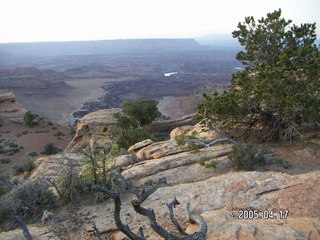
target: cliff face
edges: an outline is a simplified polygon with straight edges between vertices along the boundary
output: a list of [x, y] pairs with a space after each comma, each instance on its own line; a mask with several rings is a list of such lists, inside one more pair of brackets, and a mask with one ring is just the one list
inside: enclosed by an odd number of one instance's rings
[[0, 92], [0, 121], [5, 122], [3, 123], [10, 122], [19, 123], [23, 123], [23, 119], [24, 115], [27, 110], [22, 107], [21, 105], [16, 102], [15, 98], [15, 94], [12, 92], [7, 90], [1, 89]]

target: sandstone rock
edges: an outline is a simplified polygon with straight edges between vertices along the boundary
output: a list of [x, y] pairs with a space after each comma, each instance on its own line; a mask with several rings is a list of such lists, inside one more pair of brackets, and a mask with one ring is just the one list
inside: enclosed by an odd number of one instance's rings
[[11, 122], [18, 123], [22, 124], [23, 122], [24, 114], [28, 111], [21, 106], [21, 105], [16, 102], [14, 93], [10, 91], [1, 89], [0, 92], [0, 119], [4, 122]]
[[150, 145], [155, 142], [150, 139], [145, 139], [147, 140], [144, 140], [135, 144], [130, 147], [129, 147], [128, 151], [130, 152], [134, 152], [135, 151], [140, 150], [140, 149]]
[[[129, 169], [124, 171], [123, 174], [125, 176], [132, 179], [141, 179], [140, 184], [143, 184], [143, 181], [146, 181], [150, 178], [145, 178], [151, 176], [155, 181], [159, 178], [164, 177], [168, 177], [167, 181], [172, 184], [176, 184], [184, 182], [198, 181], [202, 178], [207, 178], [222, 172], [229, 170], [232, 166], [231, 162], [226, 158], [221, 159], [220, 157], [227, 155], [231, 149], [231, 144], [228, 145], [216, 146], [205, 149], [201, 149], [198, 153], [193, 154], [189, 152], [185, 152], [163, 157], [155, 159], [146, 160], [134, 165]], [[217, 169], [206, 169], [197, 163], [202, 156], [213, 159], [213, 160], [217, 161]], [[183, 166], [188, 166], [190, 167], [180, 168]]]
[[157, 142], [152, 144], [139, 150], [136, 154], [139, 159], [150, 159], [159, 158], [170, 155], [176, 154], [182, 152], [187, 151], [187, 148], [183, 148], [178, 146], [176, 142], [173, 140], [167, 140], [169, 141]]
[[221, 134], [216, 131], [212, 129], [210, 129], [199, 123], [193, 126], [184, 126], [178, 127], [171, 131], [170, 135], [170, 139], [174, 139], [178, 136], [184, 134], [188, 136], [190, 136], [192, 135], [200, 139], [200, 140], [209, 142], [213, 141], [222, 137]]
[[94, 148], [98, 148], [102, 146], [108, 145], [111, 141], [104, 135], [110, 128], [110, 127], [116, 123], [116, 119], [112, 116], [116, 113], [122, 110], [114, 107], [113, 109], [104, 109], [93, 112], [86, 115], [78, 121], [77, 126], [76, 134], [65, 151], [71, 153], [79, 152], [80, 150], [89, 146], [89, 145]]
[[118, 167], [124, 167], [135, 163], [138, 162], [138, 159], [136, 155], [134, 154], [128, 154], [124, 155], [121, 155], [115, 158], [115, 166], [111, 168]]
[[[208, 224], [208, 239], [213, 240], [228, 239], [238, 239], [242, 240], [261, 239], [287, 240], [296, 239], [319, 239], [320, 222], [319, 218], [320, 210], [320, 187], [320, 171], [294, 176], [273, 172], [234, 172], [212, 177], [202, 181], [173, 185], [160, 188], [149, 197], [143, 205], [154, 210], [160, 225], [169, 230], [173, 230], [172, 224], [169, 218], [168, 210], [164, 204], [170, 202], [175, 196], [183, 206], [175, 207], [175, 215], [184, 228], [191, 234], [199, 229], [194, 225], [189, 226], [185, 223], [184, 204], [191, 202], [191, 210], [202, 215]], [[145, 233], [150, 239], [157, 240], [161, 238], [154, 233], [148, 225], [148, 220], [134, 213], [131, 207], [132, 195], [123, 195], [121, 216], [134, 232], [138, 232], [139, 227], [143, 225]], [[103, 228], [115, 229], [115, 224], [112, 216], [113, 202], [109, 201], [95, 213], [97, 220], [102, 216], [98, 228]], [[261, 211], [272, 210], [278, 218], [274, 219], [243, 220], [238, 218], [240, 209], [257, 209]], [[279, 219], [279, 209], [289, 209], [288, 219]], [[256, 195], [263, 192], [266, 194]], [[273, 189], [281, 190], [269, 191]], [[120, 233], [119, 237], [124, 237]]]
[[73, 165], [74, 171], [79, 172], [81, 171], [82, 167], [84, 164], [82, 159], [84, 158], [80, 155], [72, 154], [60, 154], [58, 155], [54, 155], [43, 157], [38, 158], [35, 162], [35, 163], [37, 167], [33, 172], [30, 177], [31, 179], [44, 178], [49, 178], [53, 180], [58, 180], [58, 179], [61, 175], [62, 174], [69, 169], [71, 164]]
[[[61, 240], [61, 238], [51, 231], [46, 227], [41, 227], [30, 225], [28, 225], [28, 228], [30, 233], [34, 240]], [[0, 232], [0, 239], [11, 240], [25, 240], [25, 238], [21, 229], [17, 228], [17, 229], [10, 231], [4, 232]]]
[[154, 122], [153, 121], [150, 127], [153, 132], [156, 136], [169, 136], [170, 131], [171, 131], [175, 128], [180, 127], [178, 126], [191, 125], [196, 124], [197, 122], [195, 119], [196, 113], [192, 113], [194, 114], [190, 114], [176, 120], [155, 121]]

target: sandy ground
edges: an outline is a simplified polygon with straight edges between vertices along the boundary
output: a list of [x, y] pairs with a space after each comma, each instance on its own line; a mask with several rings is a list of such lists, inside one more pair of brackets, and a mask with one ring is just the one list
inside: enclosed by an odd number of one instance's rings
[[[57, 125], [58, 124], [48, 125], [48, 121], [44, 121], [41, 125], [31, 128], [25, 126], [20, 124], [7, 124], [1, 127], [0, 128], [0, 140], [2, 140], [0, 145], [4, 145], [4, 141], [10, 141], [22, 147], [19, 152], [11, 156], [5, 156], [2, 154], [0, 154], [0, 159], [10, 159], [9, 163], [0, 163], [0, 175], [7, 175], [12, 173], [12, 167], [17, 165], [21, 165], [29, 160], [33, 160], [39, 157], [40, 155], [36, 157], [30, 157], [25, 154], [34, 151], [40, 153], [43, 148], [47, 143], [51, 142], [57, 147], [64, 150], [71, 140], [72, 136], [70, 134], [70, 128], [65, 126]], [[65, 136], [56, 137], [52, 134], [58, 131], [63, 132]], [[20, 134], [24, 131], [28, 131], [27, 135], [16, 136], [16, 134]]]

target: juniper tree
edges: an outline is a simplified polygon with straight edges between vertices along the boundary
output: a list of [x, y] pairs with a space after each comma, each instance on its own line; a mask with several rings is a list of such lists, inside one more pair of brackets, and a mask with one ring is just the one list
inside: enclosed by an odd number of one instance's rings
[[315, 45], [316, 35], [316, 25], [307, 23], [299, 26], [292, 24], [292, 20], [286, 20], [281, 17], [281, 8], [256, 21], [253, 17], [246, 17], [244, 22], [238, 24], [237, 29], [232, 33], [234, 38], [237, 38], [244, 49], [236, 55], [236, 59], [242, 62], [244, 70], [236, 72], [232, 76], [231, 82], [227, 90], [222, 93], [204, 94], [204, 99], [198, 108], [198, 115], [209, 124], [216, 124], [220, 123], [223, 128], [228, 130], [241, 126], [246, 129], [259, 126], [265, 129], [265, 137], [288, 139], [300, 129], [302, 123], [319, 122], [320, 104], [320, 59], [319, 48]]

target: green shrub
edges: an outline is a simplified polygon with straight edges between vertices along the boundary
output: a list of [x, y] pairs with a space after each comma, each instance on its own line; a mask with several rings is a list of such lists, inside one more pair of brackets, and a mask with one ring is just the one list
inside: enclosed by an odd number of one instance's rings
[[35, 163], [31, 160], [29, 160], [23, 165], [24, 167], [26, 172], [31, 173], [35, 167]]
[[53, 133], [53, 136], [65, 136], [65, 134], [64, 133], [60, 131], [57, 131]]
[[17, 165], [13, 166], [14, 173], [12, 174], [16, 175], [19, 175], [25, 172], [26, 170], [24, 166], [22, 165]]
[[10, 161], [10, 158], [2, 158], [4, 159], [0, 159], [0, 163], [2, 164], [6, 164], [10, 163], [11, 159]]
[[152, 123], [151, 122], [161, 115], [157, 108], [157, 103], [155, 100], [147, 99], [141, 99], [143, 100], [129, 101], [124, 103], [123, 106], [122, 111], [113, 115], [117, 120], [116, 128], [115, 133], [115, 140], [118, 145], [123, 148], [127, 148], [136, 143], [151, 137], [148, 126]]
[[44, 147], [42, 151], [41, 150], [41, 154], [48, 155], [56, 154], [60, 152], [61, 150], [59, 148], [55, 147], [53, 143], [47, 143]]
[[28, 152], [27, 155], [27, 156], [34, 157], [38, 156], [38, 153], [35, 151], [30, 151], [32, 152]]
[[206, 157], [201, 157], [198, 161], [199, 165], [204, 167], [207, 168], [215, 168], [217, 167], [217, 163], [214, 161], [210, 159], [212, 158]]
[[37, 125], [39, 125], [40, 120], [39, 115], [35, 114], [33, 114], [29, 111], [27, 111], [24, 116], [24, 123], [26, 126], [33, 127]]
[[250, 170], [248, 171], [254, 170], [254, 166], [257, 164], [266, 164], [266, 161], [264, 156], [263, 151], [258, 151], [254, 145], [252, 144], [245, 146], [242, 144], [234, 144], [232, 148], [232, 150], [229, 156], [229, 157], [232, 162], [235, 169], [240, 170]]
[[67, 203], [75, 201], [80, 193], [85, 191], [85, 187], [82, 180], [79, 176], [78, 174], [71, 170], [62, 175], [59, 179], [58, 186], [59, 192], [60, 190], [61, 197], [65, 203]]
[[115, 140], [118, 145], [122, 148], [127, 149], [134, 144], [138, 142], [142, 141], [146, 139], [152, 138], [148, 128], [144, 127], [138, 127], [138, 128], [118, 129], [115, 132]]
[[47, 209], [53, 205], [55, 198], [52, 192], [51, 192], [47, 183], [41, 180], [37, 180], [35, 181], [27, 181], [18, 185], [14, 186], [12, 190], [8, 193], [0, 197], [0, 219], [2, 220], [9, 219], [13, 215], [17, 215], [22, 217], [25, 219], [30, 219], [38, 217]]

